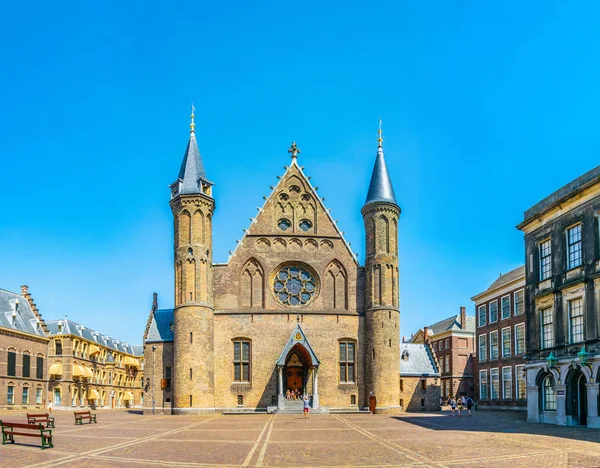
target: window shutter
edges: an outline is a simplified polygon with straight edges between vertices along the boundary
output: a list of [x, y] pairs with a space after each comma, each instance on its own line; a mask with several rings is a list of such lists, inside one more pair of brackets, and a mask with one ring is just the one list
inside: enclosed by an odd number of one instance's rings
[[23, 366], [22, 373], [23, 377], [30, 377], [30, 355], [24, 353], [23, 358]]
[[44, 361], [43, 357], [37, 357], [36, 370], [36, 378], [39, 379], [43, 379], [43, 373]]

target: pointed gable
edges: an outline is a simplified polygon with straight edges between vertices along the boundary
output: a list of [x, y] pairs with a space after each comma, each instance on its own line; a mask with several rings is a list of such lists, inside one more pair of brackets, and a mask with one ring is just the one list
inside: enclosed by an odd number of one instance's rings
[[334, 240], [338, 239], [343, 242], [349, 254], [358, 266], [358, 261], [349, 244], [343, 237], [343, 233], [338, 227], [308, 178], [294, 158], [284, 174], [263, 205], [242, 238], [232, 255], [233, 257], [248, 236], [288, 236], [292, 235], [302, 241], [306, 238], [315, 237], [323, 237]]
[[296, 326], [292, 332], [288, 341], [285, 346], [276, 363], [279, 366], [284, 366], [286, 363], [286, 359], [291, 350], [296, 346], [302, 346], [306, 351], [310, 357], [313, 365], [318, 366], [320, 362], [309, 343], [299, 323], [297, 323]]

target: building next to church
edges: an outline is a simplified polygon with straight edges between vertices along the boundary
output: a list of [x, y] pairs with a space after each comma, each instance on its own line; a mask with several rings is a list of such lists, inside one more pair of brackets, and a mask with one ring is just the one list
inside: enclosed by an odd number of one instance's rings
[[437, 361], [429, 344], [401, 343], [400, 378], [400, 405], [404, 411], [414, 412], [419, 411], [439, 411], [441, 394], [440, 377]]
[[525, 339], [526, 332], [524, 291], [525, 283], [525, 267], [521, 266], [505, 274], [501, 275], [483, 292], [471, 298], [475, 304], [477, 327], [477, 354], [474, 362], [476, 395], [479, 409], [526, 409], [526, 393], [525, 356], [526, 352]]
[[48, 339], [45, 332], [45, 324], [26, 286], [22, 286], [20, 294], [0, 289], [0, 409], [43, 409], [47, 402], [47, 363]]
[[408, 340], [409, 343], [430, 343], [438, 363], [441, 376], [441, 394], [444, 399], [463, 396], [474, 398], [475, 392], [473, 377], [473, 364], [475, 352], [474, 346], [475, 340], [475, 317], [466, 315], [466, 307], [460, 307], [460, 313], [421, 329]]
[[118, 341], [66, 319], [45, 322], [39, 310], [34, 302], [27, 286], [21, 286], [21, 295], [0, 289], [0, 409], [46, 409], [50, 402], [56, 410], [77, 407], [110, 408], [143, 406], [143, 348]]
[[361, 212], [365, 225], [366, 262], [362, 266], [298, 161], [300, 151], [294, 142], [289, 150], [291, 161], [226, 263], [213, 263], [212, 234], [218, 197], [204, 169], [197, 143], [192, 113], [190, 136], [178, 177], [171, 186], [171, 205], [174, 221], [174, 310], [153, 308], [146, 329], [144, 352], [147, 368], [144, 403], [145, 411], [191, 413], [265, 409], [276, 411], [286, 409], [286, 391], [296, 391], [310, 397], [313, 409], [327, 410], [360, 408], [376, 402], [377, 411], [400, 411], [399, 371], [400, 367], [400, 328], [398, 273], [398, 225], [400, 212], [385, 162], [381, 134], [367, 197]]
[[516, 227], [524, 232], [525, 244], [526, 277], [525, 281], [527, 370], [527, 409], [529, 421], [600, 428], [600, 419], [598, 415], [600, 371], [600, 170], [600, 165], [574, 180], [525, 211], [523, 221]]
[[91, 407], [97, 409], [106, 408], [143, 407], [143, 346], [134, 346], [109, 337], [66, 318], [46, 322], [50, 341], [48, 347], [48, 392], [54, 408], [59, 409], [75, 407]]

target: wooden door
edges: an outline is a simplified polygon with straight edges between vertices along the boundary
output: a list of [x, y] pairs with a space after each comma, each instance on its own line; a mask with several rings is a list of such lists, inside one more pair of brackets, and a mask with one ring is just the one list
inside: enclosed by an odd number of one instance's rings
[[286, 389], [293, 390], [299, 389], [301, 393], [303, 389], [303, 367], [288, 367], [286, 372], [287, 378]]

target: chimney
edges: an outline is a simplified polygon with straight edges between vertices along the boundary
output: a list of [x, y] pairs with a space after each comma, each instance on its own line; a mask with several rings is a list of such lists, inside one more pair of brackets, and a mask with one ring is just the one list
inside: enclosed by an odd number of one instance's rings
[[461, 306], [460, 309], [460, 323], [461, 329], [465, 329], [466, 327], [466, 308], [465, 306]]
[[155, 291], [153, 294], [152, 310], [153, 312], [157, 310], [158, 306], [157, 294]]
[[429, 329], [428, 327], [424, 327], [423, 332], [425, 342], [426, 341], [428, 340], [429, 336]]
[[406, 343], [406, 337], [404, 336], [402, 336], [402, 343]]

